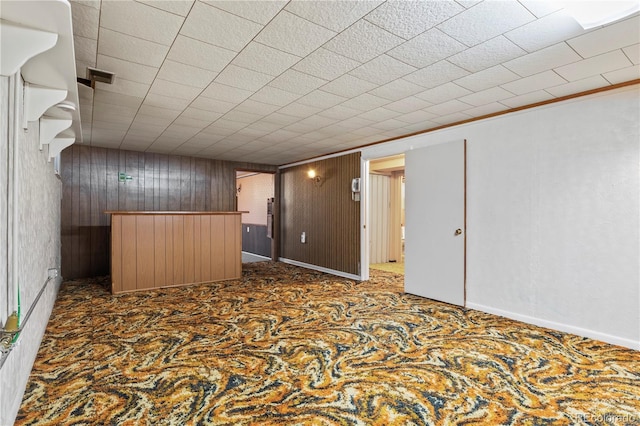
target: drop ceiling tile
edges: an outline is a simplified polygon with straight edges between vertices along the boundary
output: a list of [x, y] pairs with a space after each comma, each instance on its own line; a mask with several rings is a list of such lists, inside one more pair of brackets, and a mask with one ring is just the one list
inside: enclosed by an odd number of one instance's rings
[[426, 121], [409, 125], [408, 125], [402, 128], [405, 130], [406, 134], [417, 133], [421, 133], [427, 130], [438, 126], [440, 124], [430, 121]]
[[536, 91], [513, 97], [501, 100], [500, 103], [504, 104], [511, 108], [516, 108], [522, 106], [529, 105], [555, 98], [545, 90]]
[[440, 116], [432, 119], [431, 121], [441, 125], [457, 123], [463, 121], [471, 119], [472, 117], [466, 114], [459, 112], [454, 113], [443, 116]]
[[477, 72], [482, 70], [518, 57], [527, 53], [501, 35], [490, 40], [459, 53], [449, 58], [448, 61], [470, 72]]
[[231, 1], [211, 0], [202, 0], [206, 3], [238, 16], [248, 19], [257, 23], [265, 25], [287, 4], [287, 0], [253, 1], [239, 1], [235, 0]]
[[212, 126], [219, 128], [237, 131], [247, 126], [248, 123], [226, 119], [223, 117], [212, 124]]
[[588, 58], [617, 49], [640, 43], [640, 15], [632, 18], [617, 22], [567, 41], [568, 44], [579, 54], [584, 58]]
[[283, 129], [280, 129], [268, 135], [273, 139], [271, 140], [282, 141], [286, 141], [291, 139], [300, 135], [299, 133], [295, 132], [288, 131]]
[[405, 114], [408, 113], [423, 109], [434, 104], [432, 103], [414, 96], [411, 97], [408, 97], [392, 103], [385, 105], [385, 108], [394, 111]]
[[156, 107], [145, 103], [140, 107], [136, 120], [142, 115], [151, 117], [160, 118], [164, 119], [170, 123], [176, 119], [180, 115], [180, 111], [172, 109], [168, 109], [160, 107]]
[[100, 12], [97, 8], [85, 5], [75, 2], [71, 2], [73, 34], [77, 36], [85, 37], [90, 39], [97, 40], [98, 36], [99, 22], [99, 18]]
[[[192, 118], [187, 116], [183, 113], [172, 123], [172, 125], [183, 126], [194, 128], [201, 130], [210, 125], [215, 119], [209, 118], [204, 120]], [[215, 117], [218, 118], [220, 117]]]
[[320, 48], [297, 63], [293, 68], [298, 71], [318, 77], [327, 80], [332, 80], [352, 70], [361, 64], [354, 60], [338, 54], [323, 48]]
[[192, 86], [188, 86], [157, 78], [151, 86], [149, 93], [151, 94], [155, 94], [191, 101], [196, 98], [201, 91], [201, 89]]
[[147, 136], [154, 139], [164, 132], [167, 126], [161, 126], [145, 124], [138, 121], [134, 121], [131, 126], [129, 130], [128, 135], [130, 134], [137, 137], [143, 137]]
[[206, 135], [212, 139], [210, 140], [221, 140], [226, 137], [236, 132], [236, 129], [230, 129], [219, 127], [217, 127], [215, 123], [202, 130], [201, 134]]
[[381, 121], [397, 117], [402, 114], [388, 109], [381, 107], [358, 115], [358, 118], [364, 119], [370, 121]]
[[179, 125], [172, 123], [165, 131], [162, 136], [166, 136], [175, 137], [183, 140], [187, 140], [197, 134], [201, 129], [199, 128], [190, 127]]
[[217, 76], [216, 72], [183, 64], [169, 60], [165, 60], [158, 73], [157, 78], [202, 89], [208, 86], [213, 80]]
[[128, 130], [132, 120], [123, 120], [117, 121], [113, 120], [105, 121], [97, 120], [93, 120], [92, 125], [93, 130], [105, 130], [110, 131], [125, 132]]
[[192, 39], [181, 35], [178, 35], [168, 54], [167, 59], [177, 62], [217, 72], [221, 71], [235, 56], [235, 52], [197, 40]]
[[406, 63], [420, 68], [425, 67], [438, 61], [446, 58], [467, 48], [461, 43], [437, 29], [434, 28], [400, 45], [388, 52], [389, 55]]
[[432, 88], [446, 83], [469, 74], [469, 72], [445, 60], [443, 60], [419, 70], [409, 75], [404, 77], [404, 79], [421, 86], [425, 88]]
[[121, 119], [128, 119], [130, 122], [134, 118], [138, 111], [138, 107], [130, 107], [116, 106], [100, 102], [95, 102], [93, 106], [92, 112], [94, 112], [96, 117], [102, 120]]
[[211, 123], [221, 117], [223, 113], [217, 113], [210, 111], [199, 109], [192, 106], [188, 106], [181, 114], [180, 118], [188, 119], [192, 119], [200, 121], [206, 121]]
[[200, 96], [191, 103], [190, 107], [200, 110], [204, 110], [208, 112], [218, 113], [223, 114], [229, 111], [234, 108], [238, 104], [235, 102], [228, 102], [216, 99], [208, 98], [204, 96]]
[[347, 100], [347, 98], [319, 90], [315, 90], [297, 100], [298, 102], [305, 105], [316, 107], [324, 109], [337, 105]]
[[350, 99], [340, 104], [345, 107], [355, 109], [361, 111], [369, 111], [387, 104], [389, 104], [389, 100], [372, 95], [368, 93], [364, 93], [356, 97]]
[[[537, 74], [518, 80], [502, 85], [503, 88], [516, 95], [520, 95], [531, 92], [567, 83], [565, 80], [553, 71], [546, 71], [541, 73]], [[506, 99], [508, 96], [502, 99]]]
[[269, 123], [276, 124], [283, 126], [285, 126], [293, 123], [299, 121], [299, 117], [288, 115], [276, 112], [265, 117], [262, 121]]
[[622, 83], [640, 78], [640, 67], [636, 66], [629, 66], [631, 67], [624, 68], [614, 71], [603, 74], [604, 77], [612, 84]]
[[480, 117], [488, 115], [507, 110], [508, 107], [498, 102], [490, 103], [478, 106], [465, 110], [464, 109], [464, 114], [474, 117]]
[[138, 2], [130, 1], [103, 1], [101, 6], [100, 19], [100, 24], [101, 28], [107, 29], [157, 43], [167, 46], [171, 45], [181, 26], [183, 24], [184, 18]]
[[315, 50], [334, 36], [335, 32], [315, 24], [290, 13], [286, 11], [281, 11], [260, 33], [256, 38], [256, 41], [298, 56], [306, 56]]
[[127, 80], [115, 78], [113, 84], [108, 84], [100, 82], [95, 82], [95, 87], [101, 90], [128, 95], [136, 97], [145, 97], [150, 87], [149, 84], [140, 83]]
[[212, 82], [203, 93], [202, 91], [202, 96], [220, 100], [227, 102], [238, 104], [240, 103], [252, 95], [252, 91], [245, 90], [238, 88], [229, 86], [215, 82]]
[[404, 39], [394, 35], [364, 20], [360, 20], [326, 43], [323, 47], [334, 52], [353, 59], [360, 62], [364, 63], [404, 42]]
[[[74, 45], [75, 55], [76, 61], [82, 62], [94, 68], [96, 64], [96, 59], [98, 48], [98, 44], [97, 40], [87, 38], [78, 36], [74, 36]], [[82, 73], [78, 73], [78, 76], [84, 77], [85, 73], [84, 69]]]
[[507, 38], [526, 51], [531, 52], [556, 44], [578, 35], [582, 34], [586, 31], [578, 24], [576, 20], [567, 14], [564, 10], [560, 10], [537, 20], [531, 22], [521, 27], [515, 29], [505, 34]]
[[472, 7], [484, 0], [456, 0], [456, 2], [463, 6], [463, 7], [468, 8]]
[[631, 60], [632, 63], [636, 64], [640, 64], [640, 44], [635, 44], [635, 45], [624, 48], [623, 51], [627, 57]]
[[235, 66], [230, 64], [216, 77], [215, 82], [238, 88], [253, 91], [257, 91], [271, 81], [275, 77], [262, 73], [241, 67]]
[[278, 110], [279, 113], [297, 117], [300, 118], [306, 118], [321, 111], [323, 109], [314, 107], [301, 104], [297, 102], [294, 102]]
[[236, 110], [233, 110], [224, 115], [222, 119], [227, 120], [236, 121], [242, 123], [250, 124], [264, 118], [264, 115], [254, 114], [248, 113]]
[[341, 96], [354, 97], [373, 89], [378, 86], [376, 84], [363, 80], [357, 78], [350, 75], [346, 74], [322, 86], [321, 90]]
[[[424, 109], [424, 111], [434, 114], [442, 116], [447, 115], [468, 109], [470, 105], [466, 103], [461, 102], [457, 100], [452, 100], [446, 102], [429, 107]], [[431, 119], [434, 121], [436, 119]]]
[[97, 60], [97, 68], [115, 73], [116, 79], [121, 78], [131, 81], [147, 84], [151, 84], [158, 73], [158, 68], [134, 63], [111, 57], [102, 55], [98, 55]]
[[361, 113], [362, 111], [356, 109], [345, 107], [341, 105], [337, 105], [319, 113], [320, 116], [337, 120], [342, 120], [350, 118], [355, 116]]
[[333, 30], [339, 32], [343, 30], [375, 8], [383, 2], [378, 0], [374, 1], [334, 1], [330, 2], [313, 0], [309, 1], [292, 1], [287, 5], [286, 10], [306, 19]]
[[544, 89], [548, 92], [557, 97], [560, 97], [574, 94], [594, 89], [609, 86], [610, 84], [607, 80], [600, 75], [593, 76], [554, 87]]
[[416, 68], [384, 54], [377, 57], [355, 69], [349, 72], [350, 75], [376, 84], [377, 85], [382, 85], [388, 83], [412, 72], [416, 70]]
[[160, 67], [170, 47], [106, 29], [101, 27], [98, 46], [98, 53], [132, 62], [155, 67]]
[[[430, 112], [424, 110], [415, 111], [410, 113], [397, 116], [398, 120], [408, 124], [413, 124], [420, 123], [431, 120], [436, 117], [438, 114]], [[470, 106], [464, 103], [462, 108], [467, 108]]]
[[392, 130], [401, 128], [407, 124], [394, 118], [383, 121], [374, 123], [369, 126], [380, 130]]
[[387, 99], [391, 101], [395, 101], [424, 91], [424, 87], [415, 84], [401, 78], [371, 90], [369, 93]]
[[[420, 93], [416, 94], [416, 97], [424, 100], [433, 104], [441, 103], [470, 94], [471, 91], [454, 83], [450, 82], [431, 89], [429, 89]], [[465, 80], [463, 79], [457, 81]]]
[[302, 95], [304, 95], [309, 93], [323, 85], [327, 82], [326, 80], [316, 77], [291, 69], [289, 69], [268, 84], [269, 86], [277, 88]]
[[272, 132], [281, 128], [282, 126], [278, 124], [272, 123], [267, 122], [263, 120], [260, 120], [260, 121], [253, 123], [248, 127], [254, 129], [255, 129], [263, 133], [268, 133]]
[[521, 76], [525, 77], [581, 60], [582, 58], [572, 49], [565, 43], [560, 43], [523, 56], [507, 62], [502, 65]]
[[125, 107], [139, 108], [142, 103], [144, 99], [143, 97], [137, 97], [129, 95], [123, 95], [105, 91], [96, 88], [95, 91], [95, 97], [94, 95], [95, 102], [103, 102], [108, 104], [117, 105]]
[[215, 7], [200, 2], [196, 2], [180, 30], [180, 34], [195, 39], [215, 45], [220, 47], [238, 52], [256, 36], [263, 29], [262, 25], [237, 16]]
[[617, 50], [560, 67], [554, 70], [567, 80], [572, 81], [580, 80], [592, 76], [627, 67], [632, 65], [628, 58], [624, 54], [621, 50]]
[[559, 10], [563, 8], [561, 2], [546, 1], [534, 0], [519, 0], [521, 4], [525, 7], [538, 18], [548, 15]]
[[301, 60], [300, 56], [293, 55], [260, 43], [253, 41], [244, 48], [232, 62], [232, 64], [274, 76], [277, 76]]
[[274, 105], [256, 101], [251, 99], [247, 99], [237, 106], [235, 109], [239, 111], [246, 112], [254, 114], [266, 115], [270, 114], [279, 109], [279, 106]]
[[175, 14], [186, 17], [190, 10], [195, 0], [135, 0], [141, 3]]
[[363, 127], [369, 126], [374, 123], [378, 121], [383, 121], [394, 117], [387, 117], [381, 120], [370, 120], [357, 116], [340, 121], [337, 125], [344, 129], [351, 130], [359, 129]]
[[441, 1], [437, 2], [411, 1], [387, 1], [387, 2], [368, 14], [365, 19], [390, 32], [405, 39], [409, 39], [435, 26], [461, 12], [465, 9], [454, 2], [447, 2]]
[[438, 28], [445, 33], [468, 46], [474, 46], [493, 38], [503, 33], [523, 25], [536, 19], [529, 11], [518, 2], [512, 1], [485, 1], [478, 5], [468, 9], [439, 25]]
[[144, 104], [151, 106], [175, 110], [182, 112], [191, 102], [191, 100], [178, 98], [156, 94], [157, 93], [149, 93], [145, 99]]
[[279, 106], [284, 106], [294, 101], [300, 97], [300, 95], [284, 90], [279, 89], [274, 87], [266, 86], [253, 94], [250, 99], [257, 101]]

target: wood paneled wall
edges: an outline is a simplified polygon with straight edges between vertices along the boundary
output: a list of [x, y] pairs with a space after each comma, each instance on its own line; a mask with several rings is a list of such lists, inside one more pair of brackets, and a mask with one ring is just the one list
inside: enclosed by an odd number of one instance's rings
[[[280, 179], [280, 234], [281, 238], [280, 249], [281, 257], [353, 274], [360, 274], [360, 202], [353, 201], [351, 195], [351, 180], [360, 176], [360, 153], [355, 153], [280, 170]], [[314, 169], [322, 179], [322, 184], [318, 186], [306, 176], [309, 169]], [[306, 243], [301, 243], [301, 232], [306, 233]]]
[[[275, 166], [233, 162], [160, 154], [147, 153], [74, 145], [63, 151], [61, 161], [61, 175], [63, 183], [62, 210], [62, 275], [66, 279], [104, 275], [109, 275], [109, 238], [110, 216], [105, 214], [104, 210], [181, 211], [236, 211], [235, 184], [235, 169], [271, 172], [277, 171]], [[133, 178], [127, 183], [119, 182], [118, 175], [122, 171]]]

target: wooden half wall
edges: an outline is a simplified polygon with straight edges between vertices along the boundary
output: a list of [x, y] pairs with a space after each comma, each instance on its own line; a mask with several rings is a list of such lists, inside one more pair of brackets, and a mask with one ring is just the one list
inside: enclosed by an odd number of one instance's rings
[[[280, 242], [280, 257], [351, 274], [360, 274], [360, 202], [352, 201], [351, 183], [353, 178], [359, 178], [361, 173], [360, 153], [353, 153], [280, 170]], [[320, 184], [316, 183], [306, 175], [309, 169], [314, 169], [321, 179]], [[304, 231], [306, 242], [301, 243], [301, 235]]]
[[[63, 151], [61, 161], [61, 175], [63, 184], [61, 233], [62, 237], [62, 276], [67, 279], [105, 275], [109, 275], [110, 229], [110, 216], [103, 212], [107, 210], [134, 211], [236, 211], [236, 169], [275, 172], [276, 166], [168, 155], [73, 145]], [[124, 173], [125, 181], [119, 181], [119, 173]]]

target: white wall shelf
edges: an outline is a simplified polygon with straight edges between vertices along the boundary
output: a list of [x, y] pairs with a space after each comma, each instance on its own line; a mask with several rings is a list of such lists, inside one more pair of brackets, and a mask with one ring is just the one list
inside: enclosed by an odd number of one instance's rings
[[[0, 61], [2, 75], [12, 75], [19, 71], [24, 80], [30, 87], [26, 90], [25, 99], [27, 120], [36, 121], [44, 114], [46, 110], [60, 102], [75, 106], [75, 110], [70, 111], [72, 122], [71, 127], [76, 138], [82, 143], [82, 136], [75, 62], [71, 9], [68, 0], [36, 0], [32, 1], [12, 0], [2, 0], [0, 11], [1, 50]], [[30, 98], [39, 98], [41, 94], [48, 100], [41, 104]], [[46, 91], [41, 93], [29, 93], [35, 86]]]

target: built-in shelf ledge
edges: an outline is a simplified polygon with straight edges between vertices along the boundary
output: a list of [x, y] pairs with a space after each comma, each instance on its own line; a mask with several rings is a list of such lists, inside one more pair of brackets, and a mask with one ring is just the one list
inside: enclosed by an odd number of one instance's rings
[[25, 110], [23, 127], [26, 128], [28, 121], [36, 121], [40, 119], [47, 110], [65, 99], [67, 95], [67, 90], [38, 86], [25, 83], [24, 104]]
[[0, 45], [2, 52], [2, 61], [0, 61], [0, 74], [3, 76], [9, 76], [14, 74], [30, 59], [45, 51], [49, 50], [56, 45], [58, 38], [58, 34], [26, 27], [9, 21], [0, 19]]
[[43, 150], [43, 145], [49, 144], [56, 136], [64, 130], [69, 128], [72, 123], [72, 119], [61, 119], [44, 116], [39, 120], [40, 126], [39, 140], [40, 142], [40, 150]]
[[[57, 156], [66, 148], [71, 145], [75, 142], [75, 135], [70, 134], [56, 136], [49, 144], [49, 151], [48, 153], [49, 161]], [[69, 133], [73, 133], [70, 130]]]
[[[71, 6], [67, 0], [0, 0], [0, 71], [3, 76], [14, 76], [21, 77], [25, 83], [23, 123], [25, 129], [29, 121], [37, 121], [45, 114], [52, 118], [72, 118], [71, 129], [76, 140], [82, 143], [82, 132], [77, 85]], [[59, 117], [62, 113], [51, 106], [67, 107], [64, 117]]]

